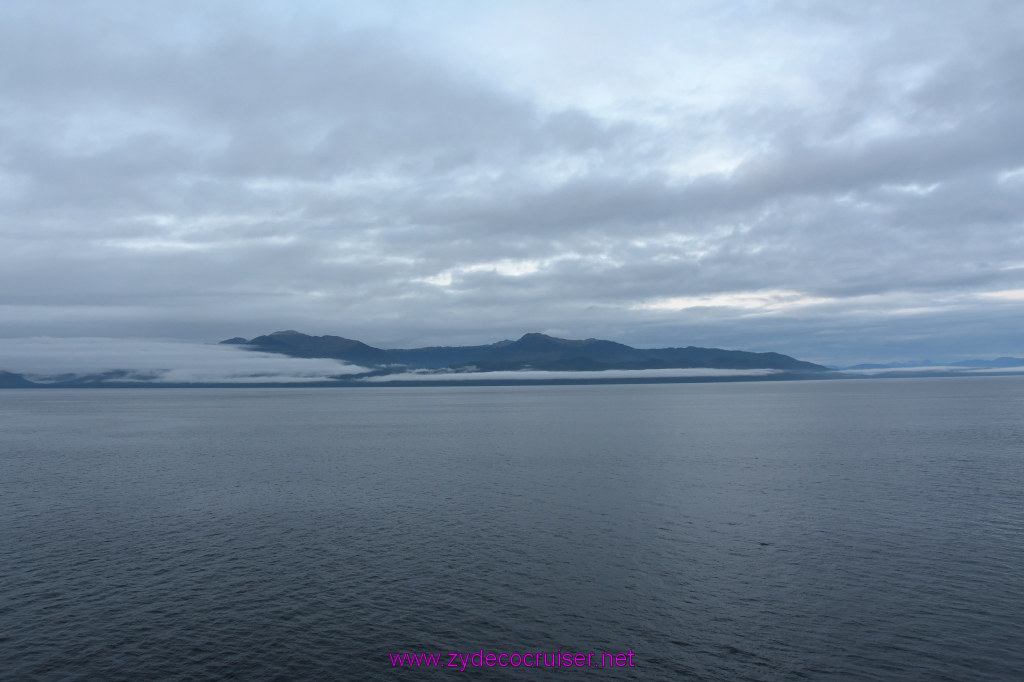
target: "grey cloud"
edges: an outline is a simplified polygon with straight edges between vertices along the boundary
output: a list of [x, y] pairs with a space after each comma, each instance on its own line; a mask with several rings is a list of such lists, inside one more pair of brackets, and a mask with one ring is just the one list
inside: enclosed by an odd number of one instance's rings
[[[114, 46], [84, 40], [72, 29], [73, 40], [59, 35], [61, 60], [31, 60], [23, 71], [11, 71], [1, 83], [9, 98], [41, 109], [46, 114], [36, 124], [35, 145], [15, 145], [17, 164], [38, 178], [53, 178], [85, 194], [94, 194], [104, 180], [137, 181], [139, 174], [166, 182], [177, 175], [228, 177], [282, 177], [300, 181], [380, 168], [394, 173], [442, 173], [487, 159], [492, 163], [518, 163], [523, 157], [606, 148], [619, 135], [580, 110], [544, 114], [530, 103], [505, 94], [467, 75], [444, 70], [430, 58], [400, 44], [401, 35], [378, 32], [310, 36], [310, 42], [275, 43], [272, 35], [227, 34], [187, 52], [175, 44], [132, 45], [133, 60]], [[102, 129], [89, 152], [53, 142], [84, 135], [75, 128], [103, 125], [118, 116], [132, 120], [126, 131]], [[6, 49], [12, 62], [39, 49], [13, 40]]]

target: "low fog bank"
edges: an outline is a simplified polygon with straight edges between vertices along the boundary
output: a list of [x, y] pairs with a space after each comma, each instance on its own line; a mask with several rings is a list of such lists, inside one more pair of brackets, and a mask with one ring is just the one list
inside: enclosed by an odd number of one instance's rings
[[777, 370], [767, 369], [666, 368], [662, 369], [628, 370], [568, 371], [521, 370], [480, 372], [468, 371], [460, 372], [423, 370], [359, 378], [358, 381], [370, 383], [425, 381], [496, 381], [581, 380], [603, 380], [706, 377], [711, 378], [748, 376], [763, 376], [777, 373]]
[[140, 339], [35, 337], [29, 338], [0, 339], [0, 370], [21, 374], [30, 380], [42, 383], [71, 380], [80, 377], [111, 373], [110, 380], [120, 382], [189, 383], [271, 383], [331, 381], [338, 376], [366, 372], [365, 368], [330, 359], [289, 357], [278, 354], [255, 352], [232, 346], [205, 344], [177, 341]]

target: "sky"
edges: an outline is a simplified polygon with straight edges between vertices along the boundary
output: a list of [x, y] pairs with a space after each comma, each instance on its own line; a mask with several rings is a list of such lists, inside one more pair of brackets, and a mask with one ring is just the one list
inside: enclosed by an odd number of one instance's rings
[[639, 347], [700, 346], [779, 352], [825, 364], [1024, 355], [1024, 4], [1013, 1], [609, 1], [449, 0], [177, 2], [7, 0], [0, 5], [0, 340], [0, 353], [38, 338], [87, 347], [97, 338], [116, 338], [134, 348], [157, 341], [195, 345], [289, 329], [354, 338], [381, 348], [488, 343], [536, 331], [567, 338], [604, 338]]

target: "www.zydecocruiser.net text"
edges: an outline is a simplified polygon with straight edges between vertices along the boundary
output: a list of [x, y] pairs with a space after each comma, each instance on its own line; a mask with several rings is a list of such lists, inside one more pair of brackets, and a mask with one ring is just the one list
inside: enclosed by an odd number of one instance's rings
[[392, 667], [415, 667], [448, 668], [464, 671], [470, 668], [487, 667], [510, 667], [581, 668], [594, 667], [599, 668], [636, 667], [634, 660], [634, 653], [631, 649], [626, 652], [563, 652], [559, 649], [555, 652], [485, 652], [481, 650], [474, 652], [449, 652], [387, 653]]

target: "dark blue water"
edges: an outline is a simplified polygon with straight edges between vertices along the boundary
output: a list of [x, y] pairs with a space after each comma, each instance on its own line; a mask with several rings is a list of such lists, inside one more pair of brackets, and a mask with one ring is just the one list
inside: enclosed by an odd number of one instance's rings
[[[659, 385], [323, 389], [0, 391], [0, 678], [6, 680], [399, 679], [1024, 680], [1024, 378], [988, 378]], [[388, 652], [475, 652], [635, 652], [633, 668], [393, 670]]]

